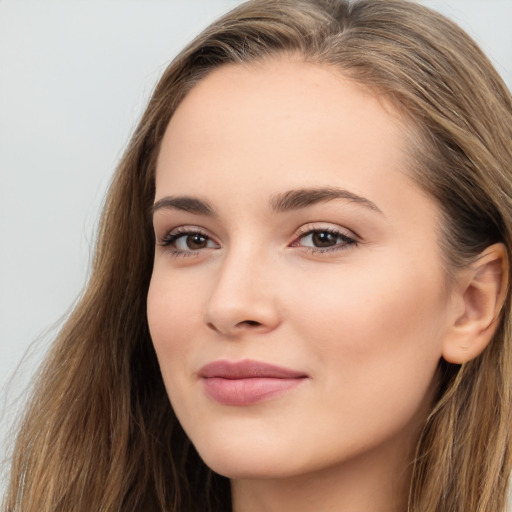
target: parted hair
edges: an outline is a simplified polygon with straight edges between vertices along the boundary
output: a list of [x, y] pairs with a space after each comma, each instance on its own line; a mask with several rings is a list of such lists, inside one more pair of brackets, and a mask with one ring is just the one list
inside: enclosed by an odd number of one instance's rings
[[[447, 274], [474, 261], [485, 247], [501, 241], [512, 256], [512, 100], [509, 90], [475, 42], [454, 23], [425, 7], [406, 0], [253, 0], [242, 4], [208, 27], [173, 60], [162, 76], [118, 166], [106, 198], [90, 278], [82, 296], [54, 342], [35, 382], [33, 395], [22, 420], [12, 458], [10, 481], [3, 507], [3, 512], [119, 512], [123, 511], [226, 512], [231, 509], [229, 480], [214, 473], [203, 463], [178, 422], [167, 397], [147, 326], [146, 297], [151, 276], [155, 243], [150, 214], [154, 196], [155, 164], [163, 134], [176, 108], [193, 86], [212, 70], [227, 64], [244, 65], [285, 55], [338, 69], [340, 73], [392, 103], [411, 128], [408, 152], [411, 177], [438, 203], [442, 216], [441, 241]], [[504, 511], [508, 476], [511, 470], [512, 398], [511, 300], [508, 293], [494, 339], [479, 357], [460, 366], [439, 361], [439, 389], [411, 460], [412, 470], [407, 512], [499, 512]]]

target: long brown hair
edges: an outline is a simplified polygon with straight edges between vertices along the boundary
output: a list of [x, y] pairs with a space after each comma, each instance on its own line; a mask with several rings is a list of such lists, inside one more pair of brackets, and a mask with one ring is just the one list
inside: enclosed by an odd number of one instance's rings
[[[172, 62], [161, 79], [117, 169], [103, 212], [90, 283], [55, 343], [41, 371], [13, 452], [11, 478], [4, 508], [5, 512], [110, 512], [131, 510], [224, 512], [230, 509], [229, 481], [206, 468], [177, 421], [167, 398], [147, 327], [146, 296], [152, 269], [154, 238], [149, 214], [154, 197], [154, 165], [164, 131], [180, 101], [209, 71], [227, 63], [244, 63], [290, 53], [311, 62], [335, 66], [340, 72], [390, 100], [409, 121], [412, 128], [410, 146], [411, 176], [437, 200], [443, 216], [442, 241], [448, 271], [473, 261], [482, 249], [500, 240], [512, 255], [512, 100], [509, 91], [477, 45], [456, 25], [425, 7], [403, 0], [252, 0], [240, 6], [206, 29]], [[461, 366], [440, 362], [441, 383], [436, 401], [418, 443], [410, 490], [408, 512], [496, 512], [504, 510], [507, 481], [511, 469], [512, 401], [511, 300], [507, 297], [500, 327], [483, 355]]]

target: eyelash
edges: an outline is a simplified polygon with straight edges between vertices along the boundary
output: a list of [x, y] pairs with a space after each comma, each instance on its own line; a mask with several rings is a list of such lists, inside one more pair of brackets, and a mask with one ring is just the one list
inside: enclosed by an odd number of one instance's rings
[[[300, 230], [295, 239], [290, 245], [290, 247], [301, 247], [311, 253], [318, 254], [336, 251], [345, 250], [351, 246], [357, 246], [359, 242], [355, 237], [351, 237], [339, 230], [332, 227], [322, 228], [306, 226]], [[180, 227], [166, 234], [157, 245], [169, 249], [170, 253], [173, 257], [188, 257], [198, 255], [203, 249], [185, 251], [177, 249], [173, 249], [172, 245], [177, 242], [180, 238], [196, 235], [203, 237], [209, 241], [214, 241], [211, 237], [199, 228], [193, 227]], [[298, 243], [307, 237], [315, 234], [326, 233], [332, 235], [341, 240], [336, 245], [322, 248], [320, 247], [312, 247], [302, 246]]]
[[180, 257], [196, 256], [201, 250], [195, 250], [184, 251], [177, 249], [173, 249], [171, 246], [181, 238], [189, 236], [199, 235], [209, 240], [213, 239], [207, 234], [200, 229], [195, 227], [180, 227], [168, 233], [163, 237], [158, 245], [165, 248], [168, 248], [172, 256], [182, 256]]
[[345, 250], [352, 246], [358, 246], [358, 240], [354, 237], [350, 236], [338, 229], [330, 227], [322, 227], [304, 226], [299, 232], [294, 242], [289, 246], [294, 247], [300, 247], [298, 242], [305, 239], [308, 236], [321, 233], [326, 233], [332, 235], [341, 240], [342, 241], [333, 246], [321, 248], [322, 247], [311, 247], [301, 246], [305, 249], [314, 254], [331, 252]]

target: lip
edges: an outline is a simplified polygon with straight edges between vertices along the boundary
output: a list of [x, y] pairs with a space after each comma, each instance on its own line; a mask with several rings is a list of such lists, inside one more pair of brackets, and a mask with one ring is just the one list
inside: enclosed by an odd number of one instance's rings
[[267, 400], [290, 390], [298, 386], [309, 378], [306, 373], [267, 363], [251, 360], [246, 360], [235, 362], [224, 360], [218, 360], [204, 366], [199, 370], [198, 374], [202, 381], [206, 395], [213, 400], [223, 405], [238, 406], [246, 406]]

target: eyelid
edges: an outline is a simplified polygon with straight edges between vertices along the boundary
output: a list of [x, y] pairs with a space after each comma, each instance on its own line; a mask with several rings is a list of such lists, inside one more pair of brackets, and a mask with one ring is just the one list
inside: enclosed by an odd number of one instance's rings
[[[293, 247], [298, 247], [313, 253], [321, 253], [333, 251], [338, 251], [346, 249], [351, 246], [357, 246], [361, 241], [359, 236], [352, 231], [346, 228], [328, 223], [308, 223], [298, 229], [294, 236], [294, 241], [288, 246]], [[335, 235], [343, 240], [343, 243], [337, 243], [336, 245], [325, 247], [301, 246], [299, 242], [311, 234], [326, 232]]]
[[209, 231], [199, 226], [193, 225], [182, 225], [168, 230], [162, 236], [157, 238], [157, 244], [167, 250], [173, 255], [178, 256], [180, 255], [187, 256], [197, 255], [201, 253], [205, 250], [209, 250], [213, 247], [207, 247], [195, 250], [182, 250], [172, 247], [172, 244], [182, 237], [189, 235], [199, 234], [199, 235], [203, 236], [214, 243], [217, 249], [220, 245], [215, 238], [215, 237], [210, 234]]
[[345, 227], [327, 222], [311, 222], [304, 225], [299, 228], [294, 235], [295, 238], [308, 234], [312, 232], [325, 231], [336, 233], [360, 241], [361, 237], [353, 231]]
[[166, 241], [164, 240], [173, 236], [198, 233], [211, 238], [211, 236], [205, 229], [195, 225], [182, 225], [165, 230], [162, 236], [158, 237], [160, 242]]
[[[361, 242], [360, 237], [351, 230], [341, 226], [328, 223], [319, 223], [309, 223], [302, 226], [297, 230], [289, 247], [296, 247], [314, 253], [320, 253], [343, 250], [351, 246], [355, 246]], [[202, 227], [194, 225], [182, 225], [171, 229], [167, 230], [163, 236], [157, 238], [157, 244], [167, 250], [174, 256], [195, 256], [200, 254], [206, 250], [216, 249], [220, 248], [220, 244], [212, 234], [206, 229]], [[193, 234], [198, 234], [206, 238], [216, 246], [214, 247], [206, 247], [195, 249], [180, 249], [172, 245], [179, 239]], [[323, 232], [332, 234], [341, 239], [335, 245], [322, 247], [316, 246], [301, 245], [300, 241], [315, 233], [321, 233]]]

